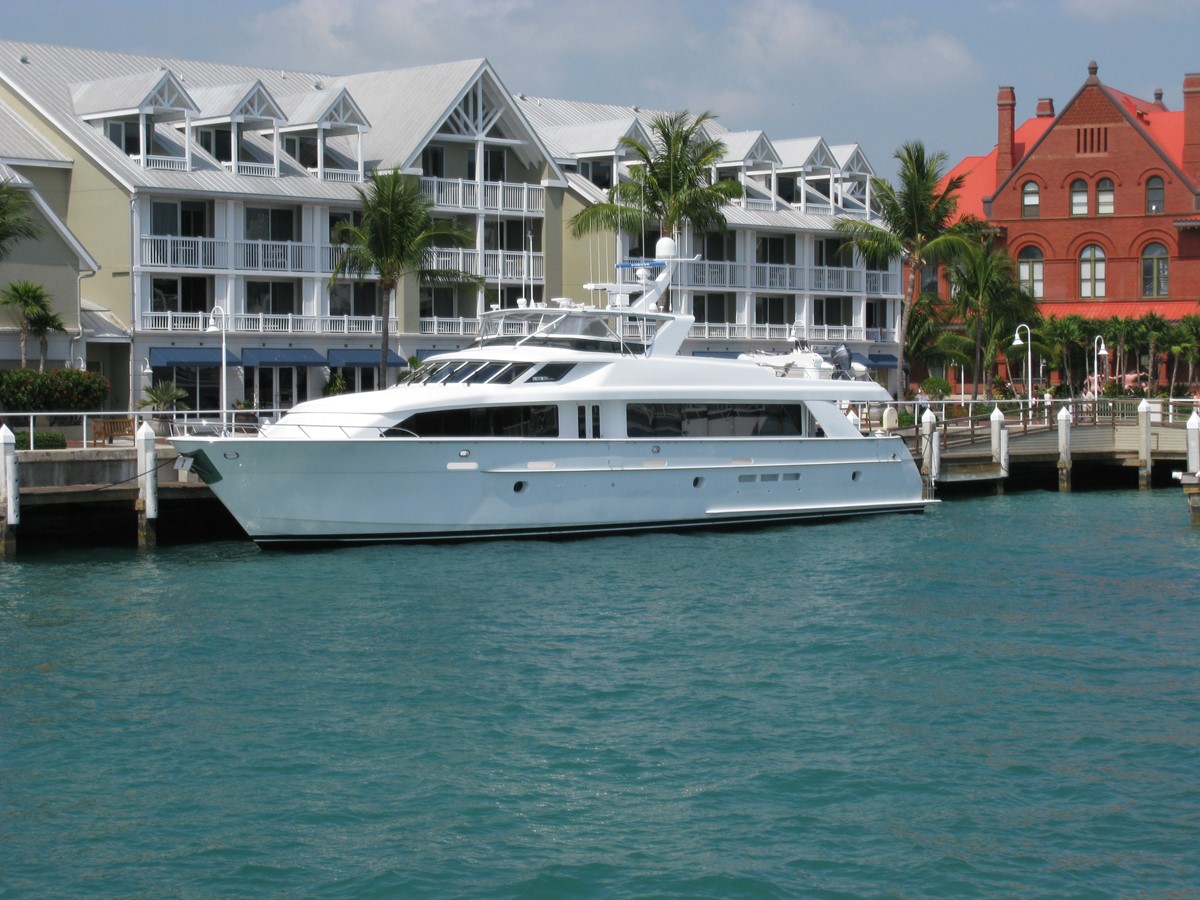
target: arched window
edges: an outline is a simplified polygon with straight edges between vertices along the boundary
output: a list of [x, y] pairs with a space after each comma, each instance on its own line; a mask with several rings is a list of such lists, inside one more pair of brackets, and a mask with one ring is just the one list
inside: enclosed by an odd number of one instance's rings
[[1165, 246], [1158, 242], [1147, 245], [1142, 254], [1142, 278], [1143, 286], [1142, 295], [1148, 297], [1157, 297], [1168, 296], [1168, 265], [1169, 261], [1168, 252]]
[[1018, 253], [1018, 275], [1020, 286], [1027, 292], [1036, 299], [1041, 299], [1043, 295], [1044, 256], [1041, 250], [1034, 246], [1027, 246]]
[[1070, 190], [1071, 216], [1083, 216], [1088, 214], [1088, 188], [1086, 182], [1081, 179], [1076, 179], [1071, 183]]
[[1103, 249], [1096, 245], [1089, 245], [1083, 249], [1080, 255], [1080, 297], [1085, 298], [1101, 298], [1105, 296], [1105, 255]]
[[1022, 190], [1022, 218], [1035, 218], [1039, 217], [1040, 211], [1040, 193], [1038, 183], [1031, 181], [1024, 183]]
[[1158, 176], [1153, 176], [1146, 181], [1146, 214], [1160, 214], [1164, 212], [1165, 205], [1164, 198], [1164, 183], [1162, 178]]
[[1103, 178], [1097, 184], [1096, 194], [1097, 208], [1097, 214], [1102, 215], [1110, 215], [1114, 214], [1115, 208], [1115, 194], [1114, 183], [1111, 179]]

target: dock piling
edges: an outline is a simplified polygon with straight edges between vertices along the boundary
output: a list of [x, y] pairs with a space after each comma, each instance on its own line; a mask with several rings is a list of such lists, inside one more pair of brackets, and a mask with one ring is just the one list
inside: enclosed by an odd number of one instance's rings
[[155, 435], [148, 423], [143, 422], [136, 435], [139, 493], [137, 502], [138, 518], [138, 545], [142, 548], [156, 547], [156, 526], [158, 514], [157, 457], [155, 446]]
[[1072, 466], [1071, 453], [1071, 434], [1072, 416], [1067, 407], [1063, 405], [1057, 417], [1058, 427], [1058, 491], [1066, 493], [1071, 491], [1071, 470]]
[[3, 466], [0, 481], [0, 525], [0, 559], [16, 558], [16, 531], [20, 521], [20, 485], [14, 433], [5, 425], [0, 425], [0, 462]]
[[1151, 485], [1152, 455], [1152, 410], [1150, 402], [1146, 399], [1142, 399], [1137, 408], [1138, 424], [1138, 459], [1139, 463], [1138, 472], [1139, 489], [1149, 489]]

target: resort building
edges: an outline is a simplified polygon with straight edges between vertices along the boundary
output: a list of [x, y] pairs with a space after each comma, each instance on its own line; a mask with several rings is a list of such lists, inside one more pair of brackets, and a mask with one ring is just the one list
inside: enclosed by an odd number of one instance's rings
[[[681, 266], [672, 290], [672, 307], [696, 318], [685, 353], [732, 356], [753, 351], [775, 352], [800, 342], [827, 356], [841, 343], [884, 384], [896, 388], [896, 311], [902, 291], [899, 261], [879, 272], [844, 250], [835, 226], [838, 217], [869, 215], [872, 168], [858, 145], [830, 146], [820, 137], [773, 141], [762, 132], [729, 132], [713, 119], [703, 126], [726, 146], [726, 153], [713, 176], [738, 180], [745, 188], [745, 198], [726, 205], [727, 232], [677, 235], [682, 256], [699, 258]], [[621, 138], [628, 136], [650, 145], [650, 124], [661, 111], [518, 95], [518, 104], [568, 178], [562, 218], [565, 225], [586, 206], [604, 201], [613, 182], [628, 177], [629, 160]], [[614, 263], [651, 252], [658, 234], [623, 233], [576, 239], [564, 236], [563, 279], [567, 292], [579, 296], [587, 283], [610, 280]], [[623, 270], [631, 281], [635, 270]]]
[[[631, 108], [536, 100], [509, 92], [486, 59], [344, 76], [34, 44], [0, 40], [0, 176], [31, 192], [45, 229], [4, 263], [1, 282], [28, 277], [47, 286], [68, 329], [51, 344], [51, 365], [83, 365], [103, 372], [114, 385], [108, 408], [132, 409], [153, 381], [173, 380], [185, 390], [192, 410], [214, 410], [222, 403], [277, 410], [321, 394], [338, 373], [351, 391], [375, 388], [386, 314], [390, 382], [409, 359], [463, 346], [472, 339], [480, 309], [586, 296], [585, 283], [612, 280], [614, 262], [646, 252], [650, 235], [615, 235], [603, 242], [570, 238], [569, 218], [626, 171], [619, 140], [624, 133], [645, 136], [650, 113]], [[714, 126], [730, 151], [714, 176], [742, 180], [748, 197], [728, 208], [729, 234], [683, 236], [685, 252], [702, 257], [686, 268], [675, 303], [697, 317], [691, 352], [724, 354], [786, 348], [799, 339], [825, 352], [844, 342], [883, 380], [895, 369], [895, 308], [901, 292], [899, 270], [871, 271], [841, 252], [833, 225], [839, 215], [868, 215], [871, 168], [857, 146], [831, 147], [819, 139], [773, 143], [760, 132], [733, 135]], [[374, 279], [333, 279], [336, 227], [359, 214], [359, 189], [373, 172], [396, 170], [419, 179], [438, 216], [453, 219], [476, 238], [471, 248], [439, 250], [437, 263], [476, 275], [483, 286], [436, 289], [407, 280], [388, 309]], [[16, 365], [17, 331], [0, 311], [0, 367]]]
[[992, 224], [1018, 267], [1021, 283], [1038, 301], [1043, 316], [1079, 315], [1087, 319], [1136, 318], [1150, 311], [1173, 323], [1185, 315], [1200, 313], [1200, 279], [1200, 73], [1184, 76], [1184, 110], [1168, 111], [1158, 90], [1152, 100], [1138, 98], [1102, 84], [1094, 61], [1081, 88], [1057, 113], [1052, 99], [1039, 99], [1035, 116], [1016, 125], [1014, 88], [1000, 87], [997, 99], [998, 127], [996, 147], [986, 155], [964, 159], [947, 174], [966, 178], [960, 194], [960, 213], [976, 215]]

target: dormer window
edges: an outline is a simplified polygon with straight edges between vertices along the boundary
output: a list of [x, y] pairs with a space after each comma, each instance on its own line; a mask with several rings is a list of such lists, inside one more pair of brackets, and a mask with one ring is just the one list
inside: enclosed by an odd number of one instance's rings
[[613, 181], [612, 160], [583, 160], [580, 164], [580, 173], [599, 188], [606, 190], [612, 187]]
[[130, 156], [136, 156], [140, 154], [141, 150], [138, 133], [138, 123], [134, 121], [117, 121], [105, 122], [108, 138]]
[[202, 128], [198, 130], [200, 146], [207, 152], [219, 161], [225, 163], [232, 162], [232, 136], [230, 131], [226, 129]]

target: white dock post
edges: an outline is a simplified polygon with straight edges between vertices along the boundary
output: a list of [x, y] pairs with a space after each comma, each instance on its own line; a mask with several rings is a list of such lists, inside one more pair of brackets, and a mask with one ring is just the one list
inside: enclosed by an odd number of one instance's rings
[[931, 408], [926, 408], [921, 417], [920, 425], [922, 458], [925, 471], [930, 478], [935, 476], [933, 461], [935, 439], [937, 423], [937, 419]]
[[1138, 441], [1139, 455], [1139, 489], [1149, 489], [1151, 481], [1152, 459], [1151, 449], [1152, 435], [1152, 426], [1151, 403], [1144, 397], [1138, 405], [1138, 429], [1139, 437]]
[[994, 491], [998, 496], [1004, 493], [1004, 480], [1007, 476], [1008, 465], [1007, 454], [1007, 431], [1004, 414], [997, 406], [989, 416], [991, 454], [992, 460], [1000, 470], [1000, 478], [995, 482]]
[[1064, 404], [1057, 416], [1058, 426], [1058, 448], [1059, 452], [1058, 465], [1058, 488], [1060, 492], [1071, 492], [1071, 470], [1072, 466], [1070, 436], [1072, 417], [1068, 409]]
[[0, 458], [3, 468], [0, 472], [0, 510], [3, 514], [0, 518], [0, 559], [10, 559], [16, 556], [16, 529], [20, 521], [20, 503], [19, 472], [16, 455], [15, 434], [5, 425], [0, 425]]
[[144, 422], [137, 431], [136, 438], [139, 485], [139, 495], [137, 503], [138, 519], [138, 547], [152, 547], [156, 545], [156, 522], [158, 515], [157, 476], [157, 460], [155, 444], [155, 435], [148, 423]]
[[1191, 473], [1200, 473], [1200, 413], [1194, 408], [1186, 424], [1187, 462], [1187, 471]]

